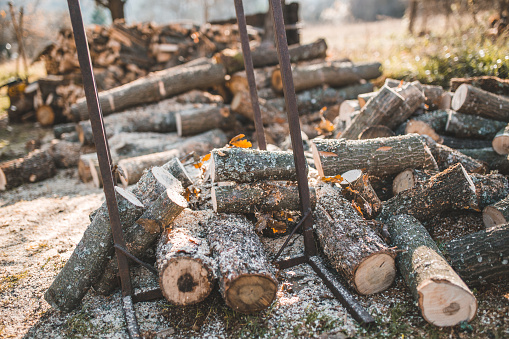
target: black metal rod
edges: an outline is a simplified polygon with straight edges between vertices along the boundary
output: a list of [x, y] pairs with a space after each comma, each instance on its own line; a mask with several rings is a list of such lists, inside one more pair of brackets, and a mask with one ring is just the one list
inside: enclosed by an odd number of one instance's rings
[[288, 244], [291, 238], [298, 229], [305, 223], [307, 218], [310, 217], [311, 217], [311, 209], [308, 209], [308, 210], [304, 215], [300, 221], [294, 228], [292, 231], [287, 237], [285, 241], [278, 252], [277, 253], [274, 258], [274, 261], [278, 259], [284, 249]]
[[238, 26], [241, 39], [241, 44], [246, 74], [247, 78], [252, 108], [254, 113], [254, 120], [259, 149], [266, 150], [266, 143], [262, 118], [261, 115], [255, 78], [254, 73], [254, 68], [249, 43], [249, 39], [247, 31], [247, 27], [242, 0], [234, 0]]
[[134, 261], [145, 268], [152, 273], [157, 276], [158, 276], [158, 271], [151, 265], [139, 259], [128, 251], [128, 250], [116, 244], [115, 243], [114, 247], [119, 250], [123, 252], [128, 258]]
[[133, 302], [141, 302], [153, 300], [158, 299], [160, 299], [164, 297], [160, 288], [156, 288], [154, 289], [134, 294], [133, 297]]

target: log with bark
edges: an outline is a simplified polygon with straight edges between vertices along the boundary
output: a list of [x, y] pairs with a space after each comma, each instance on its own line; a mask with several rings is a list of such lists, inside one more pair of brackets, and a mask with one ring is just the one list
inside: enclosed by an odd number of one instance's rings
[[467, 84], [460, 85], [453, 96], [451, 105], [452, 109], [460, 113], [474, 115], [489, 119], [509, 122], [509, 98], [491, 93]]
[[410, 168], [406, 169], [400, 173], [393, 179], [392, 190], [394, 197], [401, 192], [415, 187], [417, 186], [421, 186], [431, 177], [437, 173], [437, 171], [431, 171], [421, 170]]
[[358, 179], [353, 181], [345, 190], [344, 194], [349, 200], [354, 201], [356, 205], [360, 208], [363, 215], [366, 219], [374, 219], [381, 209], [382, 203], [372, 186], [369, 179], [369, 175], [364, 173]]
[[425, 135], [431, 137], [435, 142], [442, 143], [443, 141], [442, 137], [436, 133], [434, 129], [427, 123], [423, 121], [416, 120], [410, 119], [405, 125], [404, 135], [405, 134], [416, 133], [420, 135]]
[[[224, 67], [218, 64], [208, 64], [191, 67], [175, 67], [153, 73], [147, 76], [113, 89], [99, 93], [99, 101], [102, 108], [103, 115], [107, 115], [127, 108], [132, 106], [159, 101], [174, 95], [186, 92], [193, 89], [202, 88], [207, 88], [224, 83], [224, 78], [226, 74]], [[88, 111], [85, 99], [80, 99], [71, 108], [69, 118], [74, 121], [88, 120]]]
[[468, 287], [454, 271], [444, 258], [437, 246], [429, 234], [419, 221], [411, 216], [403, 214], [392, 217], [387, 224], [391, 240], [391, 245], [401, 250], [396, 259], [399, 269], [418, 304], [421, 314], [427, 322], [437, 326], [454, 326], [463, 321], [469, 321], [473, 319], [477, 311], [477, 300]]
[[395, 254], [376, 233], [373, 228], [373, 221], [363, 220], [347, 200], [342, 197], [340, 190], [329, 185], [324, 185], [317, 189], [319, 198], [314, 214], [315, 224], [315, 230], [323, 250], [334, 268], [346, 278], [348, 282], [359, 294], [366, 295], [380, 292], [388, 288], [392, 283], [396, 275], [394, 259]]
[[447, 123], [445, 127], [445, 132], [459, 138], [468, 138], [493, 139], [497, 133], [507, 125], [505, 122], [483, 118], [478, 116], [459, 113], [452, 111], [449, 111]]
[[506, 155], [509, 154], [509, 125], [507, 125], [497, 132], [492, 141], [492, 147], [494, 151], [498, 154], [502, 155]]
[[[103, 270], [109, 257], [113, 254], [113, 238], [109, 218], [107, 205], [105, 203], [97, 210], [91, 223], [87, 228], [81, 240], [70, 257], [51, 285], [45, 293], [44, 298], [53, 307], [61, 311], [68, 312], [76, 308], [90, 287], [93, 281], [99, 277]], [[116, 195], [121, 224], [123, 228], [128, 227], [143, 214], [145, 207], [133, 194], [121, 188], [116, 187]]]
[[[437, 169], [437, 165], [431, 153], [418, 134], [410, 134], [409, 135], [384, 138], [361, 140], [327, 139], [313, 139], [311, 146], [312, 148], [314, 162], [320, 176], [334, 176], [353, 169], [361, 169], [368, 174], [378, 176], [384, 176], [392, 174], [396, 174], [407, 168]], [[398, 158], [398, 162], [393, 160]]]
[[85, 183], [89, 182], [93, 180], [90, 167], [90, 160], [93, 159], [97, 159], [97, 154], [95, 153], [90, 153], [86, 154], [81, 154], [78, 161], [78, 175], [81, 181]]
[[77, 166], [80, 158], [80, 154], [81, 146], [79, 143], [69, 142], [61, 140], [53, 139], [51, 143], [47, 150], [48, 154], [52, 157], [57, 168], [68, 168]]
[[243, 215], [236, 215], [216, 214], [208, 222], [209, 233], [208, 238], [214, 257], [218, 264], [218, 278], [220, 291], [227, 305], [236, 311], [243, 313], [251, 313], [260, 311], [270, 306], [275, 298], [278, 286], [274, 269], [268, 261], [259, 238], [254, 231], [254, 227]]
[[395, 136], [394, 132], [389, 128], [387, 126], [381, 125], [376, 125], [369, 127], [364, 130], [359, 134], [358, 138], [359, 140], [370, 139]]
[[217, 264], [212, 258], [212, 254], [207, 238], [206, 222], [212, 215], [211, 210], [197, 211], [185, 209], [162, 234], [156, 250], [156, 264], [159, 275], [159, 284], [164, 297], [174, 305], [191, 305], [203, 301], [210, 293], [214, 285]]
[[38, 149], [30, 153], [26, 157], [0, 163], [0, 191], [8, 190], [19, 186], [23, 184], [36, 182], [53, 177], [56, 173], [55, 165], [52, 157], [48, 152]]
[[477, 201], [476, 188], [471, 178], [461, 164], [457, 164], [431, 177], [425, 183], [403, 191], [397, 195], [383, 203], [381, 211], [377, 217], [377, 220], [386, 221], [395, 215], [402, 214], [408, 214], [413, 216], [419, 220], [423, 221], [430, 217], [446, 211], [472, 209], [479, 210]]
[[[250, 94], [245, 91], [238, 91], [235, 95], [231, 103], [231, 107], [232, 111], [237, 113], [253, 121], [254, 121], [254, 114], [251, 102]], [[287, 121], [286, 114], [282, 111], [273, 106], [264, 99], [259, 97], [259, 104], [262, 121], [264, 125], [275, 123], [283, 123]]]
[[486, 227], [487, 228], [497, 225], [505, 224], [509, 222], [509, 198], [507, 195], [506, 197], [489, 206], [486, 206], [483, 211], [483, 220]]
[[509, 224], [505, 224], [487, 228], [487, 229], [458, 238], [452, 240], [444, 244], [444, 253], [448, 261], [461, 278], [471, 287], [483, 286], [487, 283], [502, 281], [506, 281], [509, 277]]
[[470, 84], [473, 86], [492, 93], [497, 94], [508, 96], [509, 94], [509, 81], [506, 79], [502, 79], [497, 77], [491, 76], [479, 76], [481, 77], [463, 78], [452, 78], [450, 81], [451, 92], [455, 92], [462, 84]]
[[76, 129], [76, 124], [74, 123], [64, 123], [66, 124], [61, 124], [53, 126], [53, 132], [54, 136], [56, 139], [60, 139], [63, 133], [71, 133], [75, 131]]
[[[230, 78], [226, 82], [226, 86], [233, 95], [235, 95], [239, 92], [249, 92], [249, 87], [248, 82], [247, 75], [245, 71], [240, 71], [231, 75]], [[269, 66], [271, 67], [258, 68], [254, 69], [254, 75], [256, 83], [256, 87], [258, 91], [263, 90], [268, 90], [267, 93], [274, 93], [270, 88], [271, 75], [276, 66]], [[262, 97], [261, 93], [257, 93]]]
[[495, 152], [490, 146], [489, 148], [465, 149], [457, 149], [462, 153], [473, 158], [483, 162], [487, 164], [490, 170], [495, 170], [504, 175], [509, 175], [509, 160], [507, 155], [500, 155]]
[[230, 130], [234, 125], [236, 120], [234, 115], [230, 113], [230, 106], [219, 106], [207, 105], [207, 106], [178, 112], [175, 116], [177, 133], [180, 136], [191, 136], [211, 130], [215, 129]]
[[216, 182], [233, 181], [239, 183], [253, 182], [259, 180], [283, 180], [296, 181], [296, 174], [293, 155], [291, 152], [275, 151], [268, 151], [252, 149], [238, 148], [223, 148], [213, 150], [210, 170], [212, 182]]
[[[360, 64], [352, 64], [351, 62], [327, 61], [327, 62], [316, 64], [297, 66], [292, 69], [295, 91], [298, 92], [315, 87], [326, 84], [333, 87], [338, 87], [347, 86], [359, 83], [362, 80], [367, 80], [374, 79], [381, 76], [381, 64], [377, 62]], [[282, 93], [283, 89], [283, 85], [280, 70], [276, 69], [272, 75], [271, 86], [276, 93]]]
[[[300, 207], [300, 199], [297, 185], [292, 182], [258, 181], [253, 183], [212, 186], [211, 196], [213, 208], [215, 212], [224, 213], [242, 213], [269, 212], [286, 210], [293, 211], [298, 211]], [[311, 208], [314, 208], [316, 200], [314, 188], [310, 188], [310, 202]]]
[[478, 148], [486, 148], [492, 146], [492, 142], [488, 140], [474, 139], [466, 139], [458, 138], [442, 135], [441, 134], [442, 144], [449, 147], [457, 149]]

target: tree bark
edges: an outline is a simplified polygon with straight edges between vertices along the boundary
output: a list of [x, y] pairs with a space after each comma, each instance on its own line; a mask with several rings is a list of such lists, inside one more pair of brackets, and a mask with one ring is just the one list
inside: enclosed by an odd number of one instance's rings
[[[183, 93], [193, 89], [210, 87], [224, 83], [225, 70], [222, 65], [211, 64], [189, 67], [175, 67], [153, 73], [134, 81], [113, 89], [99, 93], [99, 100], [102, 110], [103, 115], [107, 115], [137, 105], [155, 102], [177, 94]], [[88, 109], [84, 98], [79, 100], [71, 107], [70, 114], [73, 121], [88, 120]]]
[[53, 132], [55, 139], [60, 139], [63, 133], [71, 133], [75, 131], [76, 129], [76, 124], [74, 123], [64, 123], [66, 124], [61, 124], [53, 126]]
[[502, 95], [509, 96], [509, 80], [491, 76], [479, 76], [481, 77], [465, 78], [452, 78], [450, 81], [451, 92], [455, 92], [461, 85], [466, 84], [470, 84], [473, 86], [492, 93]]
[[445, 146], [456, 149], [460, 149], [473, 148], [471, 149], [479, 148], [483, 148], [490, 147], [491, 149], [492, 142], [487, 140], [473, 139], [464, 139], [447, 136], [441, 135], [442, 143]]
[[[251, 102], [250, 94], [247, 92], [238, 91], [235, 95], [232, 101], [231, 106], [232, 111], [233, 111], [253, 121], [254, 121], [254, 114]], [[262, 121], [264, 125], [275, 123], [285, 123], [287, 120], [286, 114], [284, 112], [277, 109], [268, 103], [265, 99], [259, 98], [259, 104]]]
[[479, 116], [484, 118], [502, 121], [509, 122], [509, 98], [494, 94], [472, 86], [472, 85], [465, 84], [458, 87], [453, 97], [451, 105], [453, 110], [461, 113]]
[[175, 305], [191, 305], [203, 301], [211, 292], [216, 278], [215, 273], [217, 264], [212, 258], [211, 250], [205, 235], [207, 232], [205, 228], [206, 221], [212, 216], [211, 210], [199, 211], [192, 211], [186, 208], [180, 216], [175, 219], [172, 225], [164, 230], [159, 241], [156, 252], [156, 263], [159, 274], [159, 283], [162, 292], [166, 299]]
[[37, 149], [26, 156], [26, 157], [0, 163], [0, 191], [8, 190], [19, 186], [26, 183], [31, 183], [41, 181], [53, 177], [56, 173], [55, 165], [52, 157], [48, 152]]
[[[254, 183], [213, 186], [211, 194], [213, 208], [215, 212], [222, 213], [243, 213], [268, 212], [288, 210], [293, 211], [298, 211], [300, 207], [300, 200], [297, 184], [289, 182], [284, 183], [282, 182], [258, 181]], [[313, 209], [316, 203], [316, 199], [313, 187], [310, 190], [310, 203]]]
[[475, 185], [470, 177], [461, 164], [457, 164], [433, 176], [423, 184], [401, 192], [396, 196], [386, 201], [382, 205], [382, 209], [377, 219], [382, 221], [386, 221], [395, 215], [404, 214], [409, 214], [421, 221], [425, 221], [430, 217], [448, 211], [457, 210], [472, 209], [479, 210], [478, 205]]
[[69, 142], [61, 140], [53, 139], [47, 151], [50, 156], [52, 157], [56, 167], [59, 168], [65, 168], [76, 167], [78, 164], [80, 156], [81, 145], [78, 143]]
[[[80, 242], [67, 262], [44, 295], [47, 302], [53, 307], [64, 312], [68, 312], [72, 310], [77, 306], [88, 290], [93, 282], [102, 272], [106, 264], [108, 259], [113, 253], [113, 238], [110, 225], [107, 205], [104, 203], [97, 211], [91, 223], [85, 232]], [[145, 208], [143, 204], [132, 194], [116, 186], [116, 194], [121, 224], [123, 228], [130, 226], [135, 220], [141, 216]]]
[[378, 138], [387, 137], [391, 137], [395, 136], [394, 132], [389, 128], [386, 126], [380, 125], [376, 125], [367, 128], [360, 133], [358, 137], [359, 140], [371, 139]]
[[509, 195], [509, 183], [506, 177], [500, 174], [491, 174], [483, 175], [472, 173], [470, 176], [475, 186], [478, 203], [477, 204], [479, 209], [483, 209], [487, 206], [491, 205], [503, 199]]
[[[421, 137], [415, 134], [383, 138], [360, 140], [328, 139], [313, 139], [311, 146], [313, 154], [314, 162], [320, 176], [334, 176], [353, 169], [361, 169], [368, 174], [378, 176], [386, 176], [392, 174], [396, 174], [407, 168], [437, 169], [435, 161], [429, 150], [422, 140]], [[398, 158], [398, 162], [393, 160]]]
[[430, 323], [437, 326], [454, 326], [463, 321], [469, 321], [473, 319], [477, 311], [477, 300], [468, 287], [454, 271], [443, 257], [439, 249], [426, 230], [414, 217], [407, 215], [396, 215], [389, 220], [388, 227], [391, 239], [391, 244], [401, 250], [396, 259], [399, 269], [412, 293], [425, 320]]
[[239, 148], [223, 148], [213, 150], [210, 170], [212, 182], [233, 181], [239, 183], [253, 182], [259, 180], [281, 180], [296, 181], [296, 174], [293, 155], [291, 152], [273, 151]]
[[[363, 79], [367, 80], [374, 79], [381, 76], [381, 64], [377, 62], [373, 63], [357, 64], [353, 64], [349, 62], [329, 61], [325, 63], [297, 66], [292, 69], [295, 91], [298, 92], [315, 87], [326, 84], [333, 87], [338, 87], [347, 86], [359, 83]], [[283, 89], [283, 85], [280, 70], [277, 69], [273, 71], [271, 83], [273, 90], [277, 93], [282, 93]]]
[[509, 222], [509, 198], [508, 196], [491, 205], [484, 208], [483, 213], [483, 220], [486, 227], [487, 228], [494, 226], [499, 225], [505, 224]]
[[227, 130], [232, 128], [235, 122], [235, 116], [230, 113], [230, 106], [208, 106], [208, 105], [201, 108], [192, 109], [179, 112], [175, 116], [176, 120], [177, 134], [180, 136], [190, 136], [209, 131], [218, 128], [223, 130]]
[[447, 123], [445, 128], [445, 132], [459, 138], [488, 139], [493, 139], [497, 133], [507, 125], [505, 122], [484, 118], [477, 116], [458, 113], [453, 111], [449, 111]]
[[214, 259], [218, 261], [218, 275], [220, 291], [227, 305], [237, 312], [246, 313], [258, 312], [270, 306], [275, 298], [278, 286], [274, 269], [268, 261], [262, 245], [251, 224], [243, 215], [233, 215], [217, 214], [208, 222], [210, 230], [208, 236]]
[[495, 152], [490, 146], [489, 148], [467, 149], [459, 149], [460, 152], [466, 155], [483, 162], [487, 164], [490, 170], [497, 170], [501, 174], [505, 175], [509, 175], [509, 160], [507, 155], [500, 155]]
[[370, 182], [368, 174], [363, 174], [359, 179], [352, 182], [349, 186], [345, 191], [345, 196], [350, 200], [354, 201], [361, 210], [363, 215], [367, 219], [374, 219], [381, 209], [382, 203], [372, 186]]

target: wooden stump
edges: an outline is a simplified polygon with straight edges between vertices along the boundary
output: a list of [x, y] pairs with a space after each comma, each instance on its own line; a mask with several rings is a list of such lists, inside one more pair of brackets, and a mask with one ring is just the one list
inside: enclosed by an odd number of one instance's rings
[[[64, 312], [68, 312], [72, 310], [77, 306], [92, 284], [92, 282], [100, 276], [109, 258], [114, 252], [112, 235], [107, 206], [105, 202], [97, 211], [92, 222], [88, 227], [79, 243], [71, 256], [44, 295], [45, 300], [53, 307]], [[143, 204], [132, 194], [116, 186], [116, 194], [121, 224], [123, 228], [128, 227], [141, 216], [145, 208]]]
[[412, 293], [425, 320], [430, 323], [437, 326], [454, 326], [463, 321], [469, 321], [473, 319], [477, 311], [477, 300], [468, 287], [454, 271], [443, 257], [439, 249], [426, 230], [414, 217], [407, 215], [398, 215], [391, 218], [387, 224], [391, 239], [391, 244], [401, 250], [396, 259], [399, 269]]
[[[398, 173], [407, 168], [437, 169], [436, 164], [429, 150], [420, 137], [414, 133], [409, 135], [363, 140], [325, 139], [313, 139], [311, 146], [313, 154], [314, 162], [320, 176], [334, 176], [353, 169], [361, 169], [368, 174], [378, 176], [384, 176]], [[392, 161], [397, 158], [399, 161]]]
[[475, 115], [485, 118], [502, 121], [509, 122], [509, 99], [505, 97], [491, 93], [464, 83], [456, 90], [451, 103], [452, 109], [460, 113]]
[[463, 114], [452, 111], [449, 111], [447, 123], [445, 127], [445, 132], [459, 138], [470, 138], [493, 139], [497, 133], [507, 125], [505, 122], [488, 119], [473, 115]]
[[171, 226], [165, 229], [159, 241], [156, 252], [156, 264], [159, 275], [159, 284], [162, 292], [166, 299], [175, 305], [191, 305], [202, 301], [211, 293], [214, 283], [217, 263], [212, 258], [211, 251], [206, 236], [207, 231], [204, 226], [212, 214], [210, 210], [200, 211], [192, 211], [186, 208], [180, 216], [175, 219]]
[[458, 274], [470, 287], [483, 286], [487, 283], [502, 281], [506, 281], [509, 277], [509, 224], [506, 224], [494, 226], [481, 231], [451, 240], [444, 245], [444, 252], [451, 265]]
[[220, 291], [227, 305], [236, 311], [243, 313], [251, 313], [260, 311], [270, 306], [275, 298], [278, 285], [275, 275], [275, 270], [268, 261], [262, 245], [251, 224], [244, 216], [231, 214], [232, 215], [218, 214], [208, 221], [210, 231], [207, 237], [215, 259], [218, 263], [218, 276]]
[[0, 191], [8, 190], [19, 186], [26, 183], [31, 183], [41, 181], [52, 177], [57, 173], [53, 159], [49, 153], [38, 149], [28, 154], [26, 157], [0, 163]]
[[177, 134], [180, 136], [189, 136], [194, 135], [218, 128], [225, 130], [231, 129], [233, 126], [236, 118], [230, 114], [230, 106], [223, 106], [225, 107], [207, 105], [203, 107], [180, 112], [175, 115], [176, 120]]

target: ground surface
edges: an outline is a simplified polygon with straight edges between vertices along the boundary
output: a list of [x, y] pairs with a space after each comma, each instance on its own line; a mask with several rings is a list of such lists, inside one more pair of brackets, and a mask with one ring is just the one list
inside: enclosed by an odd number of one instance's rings
[[[55, 178], [0, 193], [0, 337], [5, 338], [95, 338], [100, 337], [127, 338], [120, 305], [120, 292], [106, 298], [89, 292], [80, 307], [69, 314], [63, 314], [51, 309], [42, 296], [71, 253], [88, 225], [88, 214], [101, 205], [102, 191], [79, 182], [75, 170], [60, 170]], [[283, 337], [327, 337], [332, 338], [355, 337], [394, 337], [509, 338], [509, 285], [486, 286], [474, 291], [479, 303], [479, 311], [473, 322], [452, 328], [440, 329], [426, 323], [422, 318], [405, 284], [399, 276], [387, 291], [373, 296], [357, 298], [377, 321], [377, 329], [367, 331], [358, 325], [326, 288], [309, 266], [302, 265], [279, 273], [280, 286], [275, 303], [267, 310], [255, 315], [243, 315], [235, 313], [225, 306], [217, 290], [201, 304], [184, 308], [172, 306], [162, 300], [137, 304], [135, 309], [143, 334], [149, 338], [180, 337]], [[344, 51], [354, 43], [364, 44], [366, 50], [372, 51], [371, 37], [376, 34], [389, 41], [391, 35], [401, 31], [401, 21], [392, 21], [364, 26], [349, 25], [349, 30], [335, 33], [334, 28], [310, 28], [304, 31], [304, 40], [311, 40], [316, 36], [327, 35], [336, 51]], [[9, 147], [1, 149], [6, 158], [23, 151], [24, 141], [39, 136], [44, 137], [48, 131], [37, 129], [33, 125], [9, 129], [2, 123], [0, 138], [9, 143]], [[433, 220], [439, 240], [447, 240], [451, 232], [443, 232], [442, 227], [454, 227], [456, 236], [483, 228], [479, 215], [463, 215]], [[263, 242], [269, 254], [273, 255], [285, 238], [264, 238]], [[154, 280], [142, 270], [134, 269], [135, 287]], [[301, 253], [302, 238], [298, 236], [284, 255]], [[376, 54], [369, 54], [365, 59], [376, 59]]]

